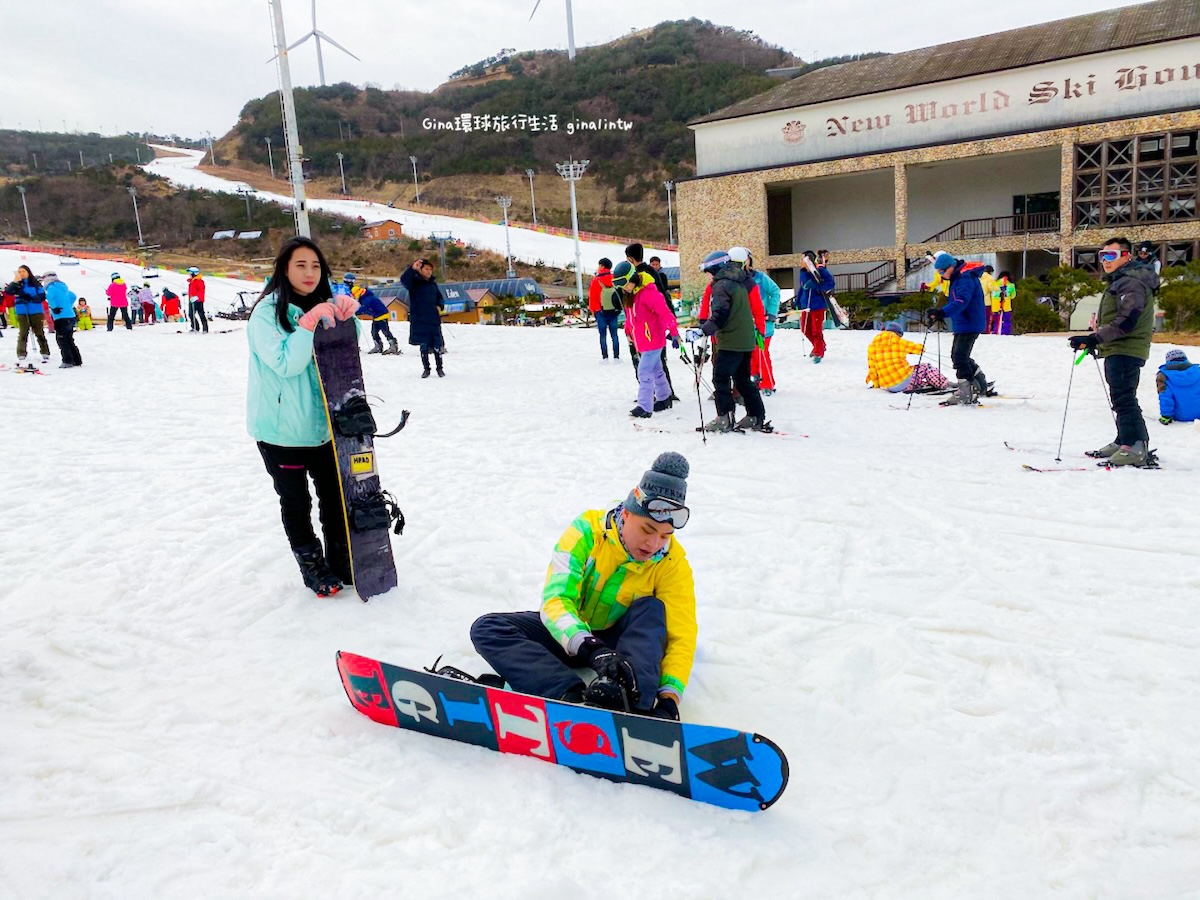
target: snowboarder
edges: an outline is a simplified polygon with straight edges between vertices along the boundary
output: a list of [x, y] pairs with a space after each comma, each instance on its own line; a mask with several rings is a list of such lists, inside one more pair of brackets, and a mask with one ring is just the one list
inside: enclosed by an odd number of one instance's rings
[[189, 317], [191, 321], [191, 331], [198, 332], [202, 329], [205, 334], [209, 332], [208, 321], [205, 314], [205, 306], [206, 286], [198, 267], [192, 266], [187, 271], [189, 278], [187, 285], [189, 305]]
[[[751, 377], [751, 358], [757, 347], [758, 334], [751, 308], [749, 291], [756, 285], [739, 263], [733, 262], [726, 251], [719, 250], [708, 253], [701, 265], [701, 271], [712, 275], [711, 294], [708, 315], [699, 321], [703, 334], [716, 341], [713, 368], [714, 398], [718, 415], [704, 426], [705, 431], [724, 432], [746, 428], [763, 431], [773, 430], [765, 417], [765, 408], [758, 388]], [[735, 421], [736, 402], [733, 395], [735, 385], [745, 405], [747, 415], [739, 421]]]
[[1133, 260], [1129, 239], [1118, 237], [1107, 241], [1097, 255], [1109, 286], [1101, 298], [1098, 314], [1098, 328], [1090, 334], [1073, 336], [1068, 340], [1073, 349], [1097, 353], [1104, 361], [1104, 376], [1108, 385], [1112, 408], [1116, 415], [1117, 435], [1113, 442], [1088, 454], [1116, 466], [1145, 466], [1153, 462], [1148, 447], [1149, 435], [1136, 395], [1141, 369], [1149, 357], [1154, 316], [1154, 294], [1158, 287], [1158, 277], [1152, 264]]
[[59, 368], [69, 368], [83, 365], [73, 334], [76, 322], [75, 307], [76, 296], [65, 283], [59, 280], [55, 272], [48, 272], [42, 278], [46, 293], [47, 302], [56, 325], [55, 336], [62, 360]]
[[113, 273], [110, 277], [110, 284], [106, 290], [106, 294], [108, 301], [107, 331], [112, 332], [115, 321], [116, 313], [120, 312], [122, 320], [127, 330], [133, 330], [133, 323], [129, 315], [129, 304], [125, 282], [118, 273]]
[[639, 418], [649, 418], [653, 413], [670, 409], [672, 392], [662, 367], [662, 354], [665, 350], [666, 336], [670, 333], [674, 349], [679, 348], [679, 335], [676, 320], [656, 286], [653, 277], [636, 271], [628, 261], [622, 261], [613, 271], [613, 287], [620, 293], [626, 316], [624, 329], [639, 353], [639, 390], [637, 403], [629, 414]]
[[[471, 639], [477, 651], [515, 691], [612, 709], [626, 709], [678, 721], [680, 703], [692, 669], [697, 635], [693, 573], [674, 532], [687, 524], [690, 512], [685, 504], [689, 463], [680, 453], [668, 452], [659, 455], [623, 503], [610, 510], [587, 510], [577, 517], [559, 540], [547, 572], [540, 612], [495, 613], [481, 617], [471, 627]], [[588, 667], [598, 676], [585, 686], [577, 670]]]
[[927, 317], [930, 325], [949, 320], [954, 333], [951, 355], [958, 381], [956, 395], [946, 401], [946, 405], [977, 404], [979, 395], [986, 395], [989, 390], [985, 375], [970, 355], [978, 337], [986, 328], [986, 309], [981, 281], [985, 269], [981, 266], [970, 267], [948, 253], [940, 253], [934, 261], [934, 268], [948, 285], [948, 299], [944, 307], [927, 309]]
[[1200, 419], [1200, 365], [1191, 363], [1183, 350], [1174, 349], [1167, 352], [1164, 364], [1160, 366], [1156, 378], [1161, 424], [1168, 425], [1175, 421], [1192, 421]]
[[[331, 433], [313, 352], [313, 332], [321, 321], [331, 328], [335, 321], [354, 317], [358, 303], [346, 296], [331, 302], [330, 269], [317, 245], [306, 237], [288, 238], [277, 256], [271, 276], [253, 308], [247, 329], [250, 354], [246, 427], [256, 443], [280, 500], [283, 527], [306, 586], [322, 597], [333, 594], [352, 581], [345, 510]], [[324, 540], [324, 550], [312, 527], [308, 477], [315, 485]]]
[[[368, 354], [401, 355], [401, 351], [396, 340], [391, 332], [389, 322], [390, 314], [387, 308], [373, 291], [355, 283], [354, 273], [345, 273], [344, 282], [350, 284], [350, 296], [359, 303], [359, 315], [368, 315], [371, 320], [371, 334], [373, 345]], [[388, 348], [384, 350], [382, 337], [387, 337]]]
[[427, 378], [431, 375], [429, 353], [433, 351], [438, 377], [444, 377], [442, 350], [444, 346], [440, 315], [444, 307], [444, 301], [433, 273], [434, 269], [430, 261], [423, 258], [415, 261], [401, 276], [401, 282], [409, 294], [409, 344], [419, 346], [423, 370], [422, 378]]
[[936, 366], [923, 362], [913, 365], [909, 363], [907, 357], [912, 354], [923, 354], [923, 346], [904, 339], [904, 327], [900, 321], [888, 322], [871, 342], [867, 349], [868, 371], [865, 381], [871, 388], [882, 388], [890, 392], [919, 392], [927, 390], [944, 390], [950, 383]]
[[827, 266], [827, 251], [822, 250], [819, 255], [810, 249], [803, 253], [801, 267], [797, 270], [800, 287], [798, 308], [801, 312], [801, 330], [813, 346], [810, 356], [813, 363], [821, 363], [827, 349], [823, 333], [827, 307], [826, 293], [835, 290], [835, 281]]
[[612, 262], [607, 258], [601, 258], [598, 262], [597, 274], [593, 277], [589, 285], [589, 311], [594, 315], [599, 333], [602, 361], [609, 358], [608, 343], [611, 336], [614, 360], [619, 360], [618, 323], [622, 306], [613, 289]]
[[25, 364], [29, 332], [33, 332], [42, 356], [42, 365], [47, 364], [50, 360], [49, 346], [45, 334], [44, 305], [46, 294], [42, 283], [32, 272], [28, 266], [22, 265], [15, 272], [14, 280], [7, 290], [15, 296], [14, 308], [18, 326], [17, 358], [18, 364]]

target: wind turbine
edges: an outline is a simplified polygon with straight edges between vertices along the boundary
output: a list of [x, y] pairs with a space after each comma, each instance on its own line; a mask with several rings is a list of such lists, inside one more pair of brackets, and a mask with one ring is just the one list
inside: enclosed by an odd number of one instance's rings
[[290, 52], [310, 38], [315, 39], [320, 81], [321, 86], [326, 86], [321, 43], [323, 39], [338, 49], [355, 59], [361, 61], [357, 56], [339, 44], [328, 35], [318, 29], [316, 25], [316, 0], [312, 0], [312, 30], [286, 49]]
[[[573, 27], [572, 0], [566, 0], [567, 34], [568, 32], [568, 57], [572, 62], [575, 58], [575, 47]], [[536, 0], [535, 5], [530, 16], [530, 22], [540, 5], [541, 0]]]

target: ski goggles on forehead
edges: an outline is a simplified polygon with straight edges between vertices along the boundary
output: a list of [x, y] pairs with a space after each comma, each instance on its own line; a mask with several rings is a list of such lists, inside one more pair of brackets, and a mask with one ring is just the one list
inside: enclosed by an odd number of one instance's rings
[[647, 499], [640, 486], [634, 489], [635, 498], [648, 517], [659, 523], [670, 523], [675, 529], [682, 529], [690, 518], [690, 511], [685, 505], [668, 499], [659, 497]]
[[1116, 261], [1128, 253], [1127, 251], [1121, 250], [1101, 250], [1098, 255], [1099, 260], [1103, 262], [1112, 262]]

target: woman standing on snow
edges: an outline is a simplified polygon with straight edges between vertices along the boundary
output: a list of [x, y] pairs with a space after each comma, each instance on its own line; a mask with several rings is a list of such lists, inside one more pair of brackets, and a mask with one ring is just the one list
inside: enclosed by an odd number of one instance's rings
[[401, 282], [409, 295], [409, 343], [419, 347], [423, 369], [422, 379], [430, 376], [429, 351], [433, 350], [438, 377], [444, 377], [442, 351], [444, 344], [441, 326], [440, 314], [445, 304], [433, 273], [433, 265], [428, 259], [418, 259], [401, 276]]
[[45, 291], [39, 279], [33, 275], [28, 266], [22, 265], [16, 271], [15, 280], [10, 286], [10, 291], [15, 297], [14, 307], [19, 331], [17, 347], [18, 364], [25, 363], [29, 333], [32, 329], [42, 356], [42, 363], [47, 364], [50, 359], [49, 347], [45, 334], [44, 309]]
[[[316, 244], [306, 237], [294, 237], [285, 242], [276, 258], [273, 273], [253, 309], [246, 332], [250, 348], [247, 414], [247, 429], [256, 442], [280, 500], [284, 530], [306, 585], [320, 596], [329, 596], [352, 582], [347, 526], [337, 464], [313, 351], [314, 330], [320, 322], [331, 328], [337, 320], [353, 318], [359, 304], [347, 296], [331, 302], [330, 268]], [[315, 485], [324, 540], [324, 553], [312, 527], [308, 477]]]

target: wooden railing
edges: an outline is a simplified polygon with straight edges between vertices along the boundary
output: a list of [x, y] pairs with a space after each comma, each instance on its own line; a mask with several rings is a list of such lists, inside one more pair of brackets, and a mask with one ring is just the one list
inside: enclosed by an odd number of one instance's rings
[[895, 278], [895, 261], [888, 261], [864, 272], [834, 274], [835, 288], [836, 292], [868, 291]]
[[946, 243], [957, 241], [1003, 237], [1031, 233], [1058, 232], [1060, 225], [1060, 215], [1057, 211], [963, 220], [926, 239], [923, 243]]

